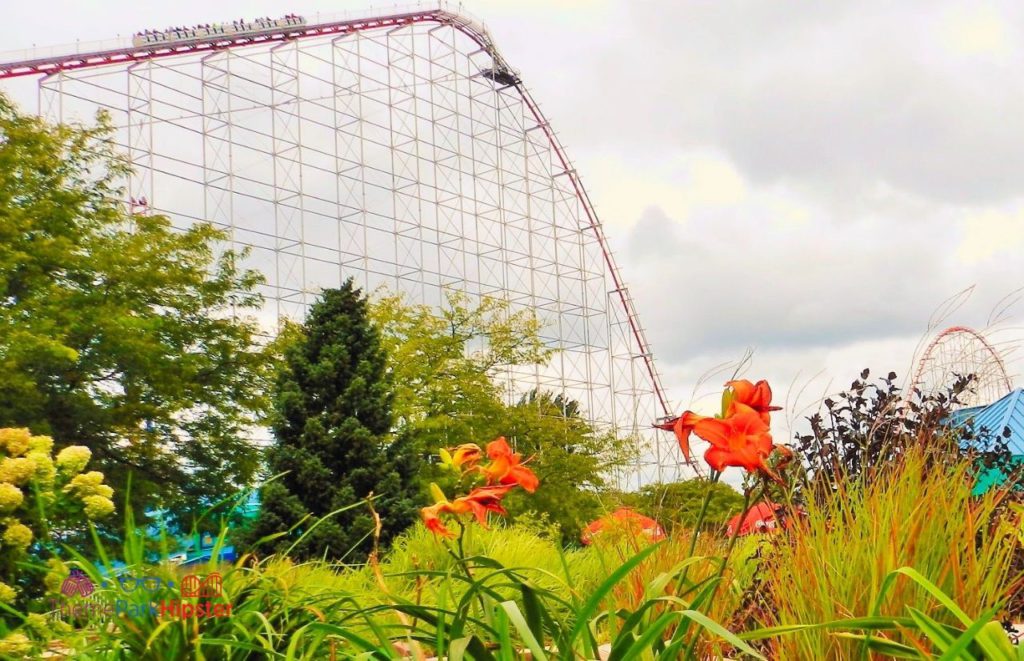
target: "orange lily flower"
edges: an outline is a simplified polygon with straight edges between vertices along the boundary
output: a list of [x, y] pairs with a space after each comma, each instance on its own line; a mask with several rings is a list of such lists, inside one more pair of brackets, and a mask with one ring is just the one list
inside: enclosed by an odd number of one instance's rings
[[770, 386], [766, 380], [760, 380], [755, 384], [746, 379], [728, 381], [725, 385], [732, 388], [732, 399], [726, 415], [732, 415], [735, 405], [739, 404], [747, 406], [759, 413], [763, 421], [768, 424], [770, 420], [769, 413], [773, 411], [781, 410], [781, 407], [771, 406], [772, 392]]
[[486, 527], [486, 519], [488, 511], [503, 515], [508, 514], [501, 504], [501, 500], [515, 484], [479, 487], [475, 488], [466, 496], [460, 497], [451, 502], [444, 500], [427, 507], [422, 508], [421, 517], [426, 527], [434, 533], [448, 538], [455, 535], [445, 527], [440, 517], [441, 513], [460, 514], [472, 514], [481, 526]]
[[421, 508], [421, 518], [426, 528], [433, 533], [438, 534], [444, 537], [455, 537], [453, 533], [445, 527], [440, 517], [440, 514], [447, 511], [450, 506], [449, 502], [441, 502], [431, 506]]
[[689, 437], [694, 428], [694, 424], [706, 417], [694, 413], [691, 411], [686, 411], [680, 416], [655, 425], [656, 428], [668, 431], [673, 431], [686, 460], [690, 460], [690, 452]]
[[734, 403], [735, 408], [733, 414], [724, 419], [706, 418], [697, 422], [694, 426], [694, 433], [710, 443], [711, 447], [705, 453], [704, 458], [711, 467], [719, 472], [730, 466], [741, 467], [750, 472], [759, 471], [780, 484], [782, 479], [765, 462], [775, 447], [767, 424], [758, 411], [742, 403]]
[[487, 486], [474, 488], [468, 495], [455, 499], [452, 504], [451, 511], [456, 514], [470, 513], [474, 515], [480, 525], [486, 527], [487, 512], [494, 512], [501, 515], [506, 515], [507, 511], [501, 506], [501, 499], [515, 486], [515, 484]]
[[533, 472], [521, 462], [521, 454], [513, 452], [503, 436], [487, 444], [486, 450], [491, 462], [488, 466], [480, 467], [481, 472], [486, 476], [488, 484], [509, 485], [517, 484], [525, 489], [528, 493], [533, 493], [539, 485], [539, 480]]
[[478, 445], [474, 443], [464, 443], [449, 451], [445, 449], [440, 450], [440, 456], [444, 465], [457, 469], [459, 469], [464, 465], [471, 467], [482, 457], [482, 451]]

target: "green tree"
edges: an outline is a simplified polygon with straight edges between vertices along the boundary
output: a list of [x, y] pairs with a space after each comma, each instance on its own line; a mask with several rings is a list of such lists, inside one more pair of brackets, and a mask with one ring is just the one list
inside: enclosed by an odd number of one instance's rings
[[420, 455], [409, 450], [405, 436], [392, 436], [393, 388], [379, 334], [369, 321], [366, 300], [350, 279], [339, 289], [326, 290], [312, 307], [300, 333], [285, 345], [284, 361], [275, 390], [275, 413], [272, 424], [275, 441], [266, 458], [270, 475], [279, 476], [261, 489], [261, 512], [252, 528], [243, 535], [243, 543], [251, 544], [275, 533], [285, 533], [258, 546], [278, 553], [302, 538], [291, 554], [301, 557], [325, 556], [357, 561], [365, 558], [372, 547], [373, 520], [369, 509], [359, 503], [373, 493], [375, 507], [383, 522], [381, 541], [386, 544], [414, 521], [418, 503], [415, 477], [419, 469]]
[[[482, 445], [499, 436], [505, 436], [529, 461], [542, 483], [536, 494], [515, 494], [510, 511], [524, 512], [526, 516], [546, 515], [550, 522], [558, 524], [566, 541], [578, 540], [580, 525], [600, 513], [599, 493], [608, 488], [608, 477], [629, 458], [628, 443], [612, 434], [595, 432], [586, 422], [577, 404], [560, 394], [528, 392], [512, 405], [504, 403], [517, 394], [504, 391], [497, 380], [508, 370], [544, 366], [555, 352], [540, 338], [541, 322], [530, 310], [512, 312], [507, 302], [485, 297], [474, 307], [465, 295], [452, 294], [441, 311], [422, 305], [410, 305], [400, 296], [380, 296], [371, 307], [371, 315], [381, 332], [396, 385], [395, 411], [398, 427], [418, 454], [431, 457], [438, 449], [472, 441]], [[444, 485], [451, 476], [430, 465], [419, 474], [421, 489], [434, 480]]]
[[728, 520], [743, 510], [743, 496], [734, 489], [722, 483], [714, 483], [706, 479], [696, 478], [674, 483], [656, 483], [643, 487], [630, 504], [659, 521], [667, 531], [677, 527], [690, 528], [695, 527], [704, 499], [710, 489], [712, 494], [704, 521], [704, 528], [714, 528], [725, 525]]
[[540, 337], [540, 322], [528, 311], [511, 312], [507, 302], [485, 297], [474, 307], [464, 294], [452, 293], [440, 311], [425, 305], [409, 304], [401, 295], [382, 295], [371, 305], [371, 317], [379, 329], [388, 357], [388, 370], [395, 384], [394, 412], [399, 429], [411, 439], [419, 452], [432, 455], [438, 448], [465, 442], [489, 440], [500, 433], [506, 395], [492, 377], [500, 372], [514, 367], [544, 365], [553, 352]]
[[91, 448], [95, 463], [121, 494], [133, 472], [131, 494], [137, 511], [158, 501], [183, 516], [249, 482], [258, 466], [258, 453], [245, 432], [258, 422], [265, 403], [266, 363], [257, 343], [257, 324], [243, 315], [262, 303], [254, 291], [259, 275], [239, 268], [239, 254], [214, 251], [225, 234], [204, 223], [176, 232], [167, 217], [151, 213], [130, 214], [121, 185], [130, 171], [125, 159], [115, 151], [110, 119], [101, 114], [93, 127], [53, 125], [20, 113], [0, 95], [0, 374], [0, 426], [23, 427], [54, 437], [58, 448], [77, 443]]
[[[441, 310], [425, 305], [411, 304], [402, 296], [383, 293], [375, 297], [370, 313], [388, 355], [388, 371], [395, 385], [394, 413], [398, 432], [413, 453], [425, 459], [435, 456], [439, 448], [470, 442], [481, 444], [507, 433], [506, 394], [493, 377], [510, 368], [544, 364], [553, 352], [540, 337], [540, 323], [530, 311], [511, 312], [508, 302], [484, 297], [474, 306], [464, 294], [452, 292]], [[444, 484], [449, 476], [428, 462], [419, 473], [417, 482], [426, 497], [427, 485], [434, 480]]]
[[558, 525], [565, 543], [578, 542], [583, 527], [602, 514], [601, 494], [610, 488], [615, 471], [625, 465], [632, 456], [631, 443], [609, 432], [597, 432], [582, 418], [578, 403], [561, 395], [532, 391], [523, 397], [516, 405], [505, 410], [503, 415], [505, 434], [516, 451], [529, 458], [529, 465], [539, 478], [540, 485], [534, 494], [515, 493], [509, 496], [510, 511], [545, 515], [549, 521]]

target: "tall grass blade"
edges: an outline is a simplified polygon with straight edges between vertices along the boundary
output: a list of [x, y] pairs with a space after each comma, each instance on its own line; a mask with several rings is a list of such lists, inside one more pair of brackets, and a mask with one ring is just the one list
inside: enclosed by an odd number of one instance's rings
[[576, 619], [575, 625], [569, 635], [569, 642], [574, 644], [581, 634], [586, 632], [586, 641], [590, 647], [589, 651], [595, 656], [597, 655], [597, 645], [590, 630], [590, 621], [602, 602], [611, 590], [617, 584], [645, 559], [660, 547], [660, 543], [649, 546], [636, 554], [611, 573], [590, 596], [581, 609], [574, 614]]

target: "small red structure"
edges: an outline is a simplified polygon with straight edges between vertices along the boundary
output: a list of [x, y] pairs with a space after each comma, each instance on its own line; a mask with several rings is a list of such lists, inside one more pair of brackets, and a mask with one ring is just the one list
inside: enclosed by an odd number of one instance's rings
[[732, 536], [735, 532], [737, 526], [739, 526], [739, 536], [755, 533], [768, 532], [780, 527], [787, 527], [788, 523], [784, 520], [784, 506], [770, 501], [763, 501], [752, 506], [747, 512], [741, 525], [739, 515], [734, 516], [727, 524], [727, 535]]
[[582, 543], [586, 545], [591, 543], [596, 535], [607, 529], [631, 530], [635, 536], [644, 535], [651, 541], [660, 541], [666, 538], [664, 530], [656, 520], [641, 514], [627, 507], [621, 507], [614, 512], [590, 523], [583, 531], [581, 538]]

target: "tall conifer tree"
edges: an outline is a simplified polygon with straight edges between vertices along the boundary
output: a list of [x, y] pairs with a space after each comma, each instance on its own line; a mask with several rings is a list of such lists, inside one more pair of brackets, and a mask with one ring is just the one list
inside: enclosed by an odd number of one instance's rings
[[[285, 358], [275, 391], [274, 445], [267, 454], [269, 474], [284, 474], [263, 487], [261, 514], [245, 538], [252, 541], [293, 528], [291, 533], [263, 543], [264, 550], [282, 551], [304, 534], [308, 533], [291, 553], [303, 557], [323, 556], [356, 561], [365, 558], [372, 545], [373, 520], [369, 508], [359, 503], [371, 493], [375, 495], [374, 506], [383, 521], [382, 540], [385, 544], [414, 521], [417, 506], [415, 477], [420, 459], [391, 434], [393, 389], [378, 331], [369, 322], [366, 298], [349, 280], [339, 289], [326, 290], [311, 308], [301, 333], [285, 350]], [[333, 516], [327, 514], [355, 505]]]

